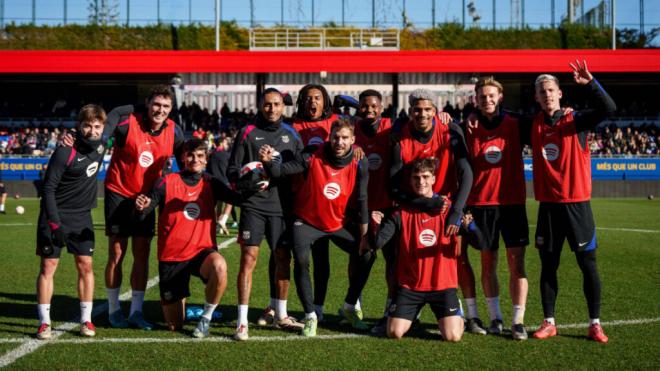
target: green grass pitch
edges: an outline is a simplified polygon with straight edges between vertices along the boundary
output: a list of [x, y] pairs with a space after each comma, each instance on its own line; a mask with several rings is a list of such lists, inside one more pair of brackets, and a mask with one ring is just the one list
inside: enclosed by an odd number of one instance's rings
[[[74, 326], [55, 340], [40, 342], [34, 339], [37, 323], [34, 286], [39, 262], [34, 253], [38, 200], [12, 198], [7, 201], [7, 215], [0, 215], [0, 363], [11, 369], [379, 369], [560, 369], [660, 369], [660, 235], [660, 202], [632, 199], [596, 199], [592, 204], [598, 228], [598, 263], [603, 285], [602, 322], [611, 342], [603, 345], [586, 340], [587, 309], [582, 293], [582, 278], [572, 253], [565, 247], [559, 272], [560, 287], [556, 317], [560, 328], [558, 337], [542, 341], [515, 342], [506, 337], [465, 334], [461, 343], [451, 344], [441, 341], [430, 310], [423, 311], [421, 328], [400, 341], [369, 336], [339, 325], [336, 312], [342, 302], [347, 284], [346, 274], [347, 256], [337, 248], [331, 248], [332, 277], [325, 307], [326, 318], [316, 339], [305, 339], [298, 335], [250, 324], [251, 341], [238, 343], [230, 340], [236, 316], [236, 279], [240, 255], [238, 246], [231, 242], [222, 252], [230, 266], [227, 290], [220, 306], [223, 318], [212, 326], [211, 338], [199, 341], [189, 337], [195, 323], [188, 324], [182, 333], [172, 333], [160, 328], [149, 332], [131, 329], [119, 330], [109, 328], [106, 311], [94, 318], [98, 335], [93, 339], [82, 339]], [[51, 314], [55, 328], [75, 318], [79, 313], [76, 286], [76, 274], [72, 257], [64, 252], [55, 279], [55, 291]], [[382, 314], [386, 292], [383, 259], [379, 256], [363, 295], [366, 320], [373, 324]], [[529, 247], [526, 258], [530, 290], [526, 310], [526, 325], [530, 334], [542, 320], [539, 289], [539, 259], [534, 247]], [[96, 307], [106, 302], [103, 275], [107, 254], [101, 205], [94, 212], [97, 240], [94, 258]], [[254, 322], [268, 302], [267, 267], [268, 249], [264, 243], [253, 282], [250, 321]], [[499, 268], [502, 308], [507, 326], [511, 315], [506, 261], [501, 250]], [[163, 326], [158, 290], [155, 285], [146, 292], [145, 311], [147, 318]], [[301, 318], [301, 308], [292, 282], [289, 303], [290, 314]], [[203, 304], [202, 283], [193, 278], [191, 303]], [[531, 238], [536, 220], [536, 202], [528, 201]], [[127, 291], [131, 260], [129, 255], [124, 263], [123, 293]], [[479, 311], [482, 319], [487, 319], [485, 300], [478, 283]], [[470, 249], [470, 258], [479, 277], [479, 258], [476, 250]], [[150, 277], [158, 276], [153, 242]], [[25, 215], [17, 215], [13, 209], [20, 204], [26, 207]], [[124, 301], [123, 308], [126, 313], [130, 304]]]

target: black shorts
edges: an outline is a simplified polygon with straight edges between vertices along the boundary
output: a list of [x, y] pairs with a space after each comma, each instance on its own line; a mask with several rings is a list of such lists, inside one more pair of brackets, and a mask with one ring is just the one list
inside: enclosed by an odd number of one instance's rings
[[307, 223], [301, 219], [295, 219], [292, 229], [293, 247], [295, 249], [305, 248], [310, 249], [319, 245], [321, 240], [330, 240], [341, 249], [349, 254], [357, 252], [359, 249], [360, 237], [357, 225], [350, 223], [337, 231], [329, 232], [323, 231]]
[[418, 313], [425, 304], [429, 304], [437, 320], [446, 317], [459, 315], [460, 311], [460, 306], [456, 288], [452, 288], [444, 290], [423, 292], [410, 290], [399, 286], [395, 301], [389, 306], [389, 316], [395, 318], [400, 318], [412, 321], [415, 319]]
[[197, 276], [206, 284], [208, 281], [201, 277], [200, 272], [201, 267], [206, 257], [213, 253], [217, 253], [217, 250], [210, 248], [201, 251], [190, 260], [179, 262], [169, 262], [159, 261], [159, 284], [161, 299], [166, 302], [175, 302], [190, 296], [189, 283], [191, 275]]
[[541, 250], [548, 251], [561, 251], [565, 239], [567, 239], [572, 251], [581, 252], [593, 250], [597, 248], [595, 225], [592, 212], [589, 201], [574, 203], [553, 203], [541, 202], [539, 206], [536, 236], [536, 247]]
[[[64, 228], [66, 235], [66, 248], [69, 253], [81, 256], [92, 256], [95, 244], [94, 230], [91, 211], [85, 211], [87, 212], [67, 213], [60, 212], [61, 224], [60, 228]], [[36, 254], [45, 258], [59, 258], [65, 246], [57, 246], [53, 243], [52, 234], [45, 211], [41, 210], [38, 221], [37, 232], [37, 245]], [[51, 247], [45, 250], [50, 254], [45, 254], [44, 247]]]
[[0, 184], [0, 196], [5, 195], [3, 194], [7, 194], [5, 185], [4, 184]]
[[516, 247], [527, 246], [529, 243], [529, 230], [525, 204], [521, 205], [507, 205], [485, 206], [471, 206], [469, 209], [474, 219], [474, 222], [481, 231], [484, 239], [483, 250], [497, 251], [499, 247], [499, 238], [501, 233], [506, 247]]
[[106, 224], [106, 235], [110, 236], [129, 237], [133, 236], [148, 237], [153, 237], [155, 229], [155, 211], [147, 214], [145, 218], [140, 221], [137, 216], [135, 208], [135, 199], [122, 196], [105, 188], [104, 208]]
[[270, 248], [274, 250], [279, 247], [285, 247], [286, 235], [286, 223], [283, 216], [274, 216], [264, 215], [251, 209], [242, 209], [240, 215], [238, 240], [242, 245], [253, 246], [259, 246], [265, 237]]

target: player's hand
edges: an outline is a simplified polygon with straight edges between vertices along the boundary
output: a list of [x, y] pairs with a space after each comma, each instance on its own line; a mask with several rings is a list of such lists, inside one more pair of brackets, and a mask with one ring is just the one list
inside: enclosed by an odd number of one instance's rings
[[580, 85], [585, 85], [589, 83], [593, 78], [592, 74], [588, 70], [587, 64], [586, 60], [582, 60], [582, 65], [579, 60], [575, 60], [575, 64], [569, 62], [569, 66], [573, 69], [573, 77], [575, 82]]
[[359, 255], [361, 256], [368, 252], [372, 250], [368, 240], [368, 238], [366, 234], [365, 235], [361, 237], [359, 248]]
[[218, 228], [221, 235], [228, 235], [229, 233], [228, 229], [226, 225], [229, 215], [227, 214], [222, 214], [218, 219]]
[[473, 221], [473, 217], [471, 213], [469, 212], [467, 212], [463, 217], [461, 221], [463, 226], [467, 229], [469, 226]]
[[358, 161], [362, 160], [365, 156], [365, 152], [364, 151], [360, 146], [354, 145], [353, 147], [354, 155], [357, 161]]
[[63, 247], [66, 246], [66, 234], [62, 226], [57, 226], [59, 227], [55, 229], [51, 229], [52, 235], [51, 233], [51, 237], [53, 244], [59, 247]]
[[135, 206], [138, 211], [142, 211], [146, 209], [151, 203], [151, 199], [145, 195], [144, 194], [140, 194], [136, 199]]
[[449, 209], [451, 204], [450, 200], [446, 195], [442, 195], [444, 196], [441, 196], [443, 203], [441, 210], [441, 214], [442, 214], [446, 213]]
[[438, 115], [439, 118], [441, 123], [445, 125], [447, 125], [451, 123], [452, 121], [452, 117], [446, 112], [439, 112]]
[[62, 137], [62, 144], [67, 147], [73, 147], [75, 140], [75, 136], [70, 132], [69, 132]]
[[258, 152], [259, 158], [261, 162], [265, 163], [269, 163], [271, 162], [273, 158], [274, 148], [269, 145], [266, 144], [261, 146]]
[[458, 232], [460, 228], [460, 226], [452, 224], [451, 224], [446, 227], [445, 234], [447, 236], [456, 235]]
[[371, 221], [377, 225], [380, 225], [384, 216], [384, 215], [382, 212], [378, 211], [372, 211], [371, 216]]
[[478, 128], [479, 124], [478, 119], [478, 115], [474, 112], [473, 112], [467, 117], [466, 122], [466, 124], [467, 130], [469, 134], [473, 134], [471, 133]]
[[562, 116], [566, 116], [572, 113], [575, 110], [571, 107], [563, 107], [562, 110]]

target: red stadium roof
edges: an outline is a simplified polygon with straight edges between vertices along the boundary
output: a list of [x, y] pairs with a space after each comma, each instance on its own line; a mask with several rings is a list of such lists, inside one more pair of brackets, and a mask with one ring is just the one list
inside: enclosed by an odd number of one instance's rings
[[0, 55], [0, 73], [196, 73], [218, 72], [222, 73], [281, 72], [351, 72], [355, 73], [384, 72], [484, 72], [514, 73], [566, 72], [568, 63], [578, 58], [588, 60], [590, 71], [597, 72], [660, 72], [660, 49], [620, 50], [471, 50], [378, 52], [360, 51], [336, 51], [332, 52], [308, 51], [255, 52], [243, 51], [86, 51], [2, 51]]

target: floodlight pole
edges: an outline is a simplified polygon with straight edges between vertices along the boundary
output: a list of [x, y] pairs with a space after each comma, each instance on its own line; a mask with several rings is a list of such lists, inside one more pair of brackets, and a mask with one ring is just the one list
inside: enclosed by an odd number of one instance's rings
[[372, 29], [375, 29], [375, 0], [372, 0]]
[[311, 26], [314, 27], [315, 23], [314, 24], [314, 19], [315, 1], [313, 0], [311, 2]]
[[284, 0], [281, 0], [281, 25], [284, 26]]
[[640, 6], [639, 4], [640, 12], [640, 35], [644, 33], [644, 0], [640, 0]]
[[342, 0], [342, 27], [345, 27], [345, 0]]
[[554, 28], [555, 26], [555, 0], [551, 0], [551, 27]]
[[615, 0], [611, 0], [611, 13], [612, 33], [612, 49], [616, 51], [616, 21], [615, 10], [616, 2]]
[[215, 50], [218, 51], [220, 50], [220, 14], [221, 0], [215, 0]]
[[67, 23], [67, 0], [64, 0], [63, 3], [63, 25], [66, 25]]
[[189, 0], [188, 3], [189, 19], [189, 25], [192, 24], [192, 0]]
[[32, 0], [32, 24], [35, 25], [36, 23], [36, 0]]
[[466, 5], [465, 0], [463, 0], [462, 3], [462, 23], [463, 29], [465, 29], [466, 23], [465, 24], [466, 18]]
[[496, 28], [496, 0], [493, 0], [493, 30], [497, 29]]
[[4, 14], [5, 2], [4, 0], [0, 0], [0, 29], [4, 29]]
[[432, 2], [432, 28], [435, 28], [436, 26], [436, 15], [435, 17], [436, 9], [436, 2], [435, 0], [431, 0]]
[[160, 24], [161, 24], [160, 7], [160, 0], [157, 0], [157, 23]]

